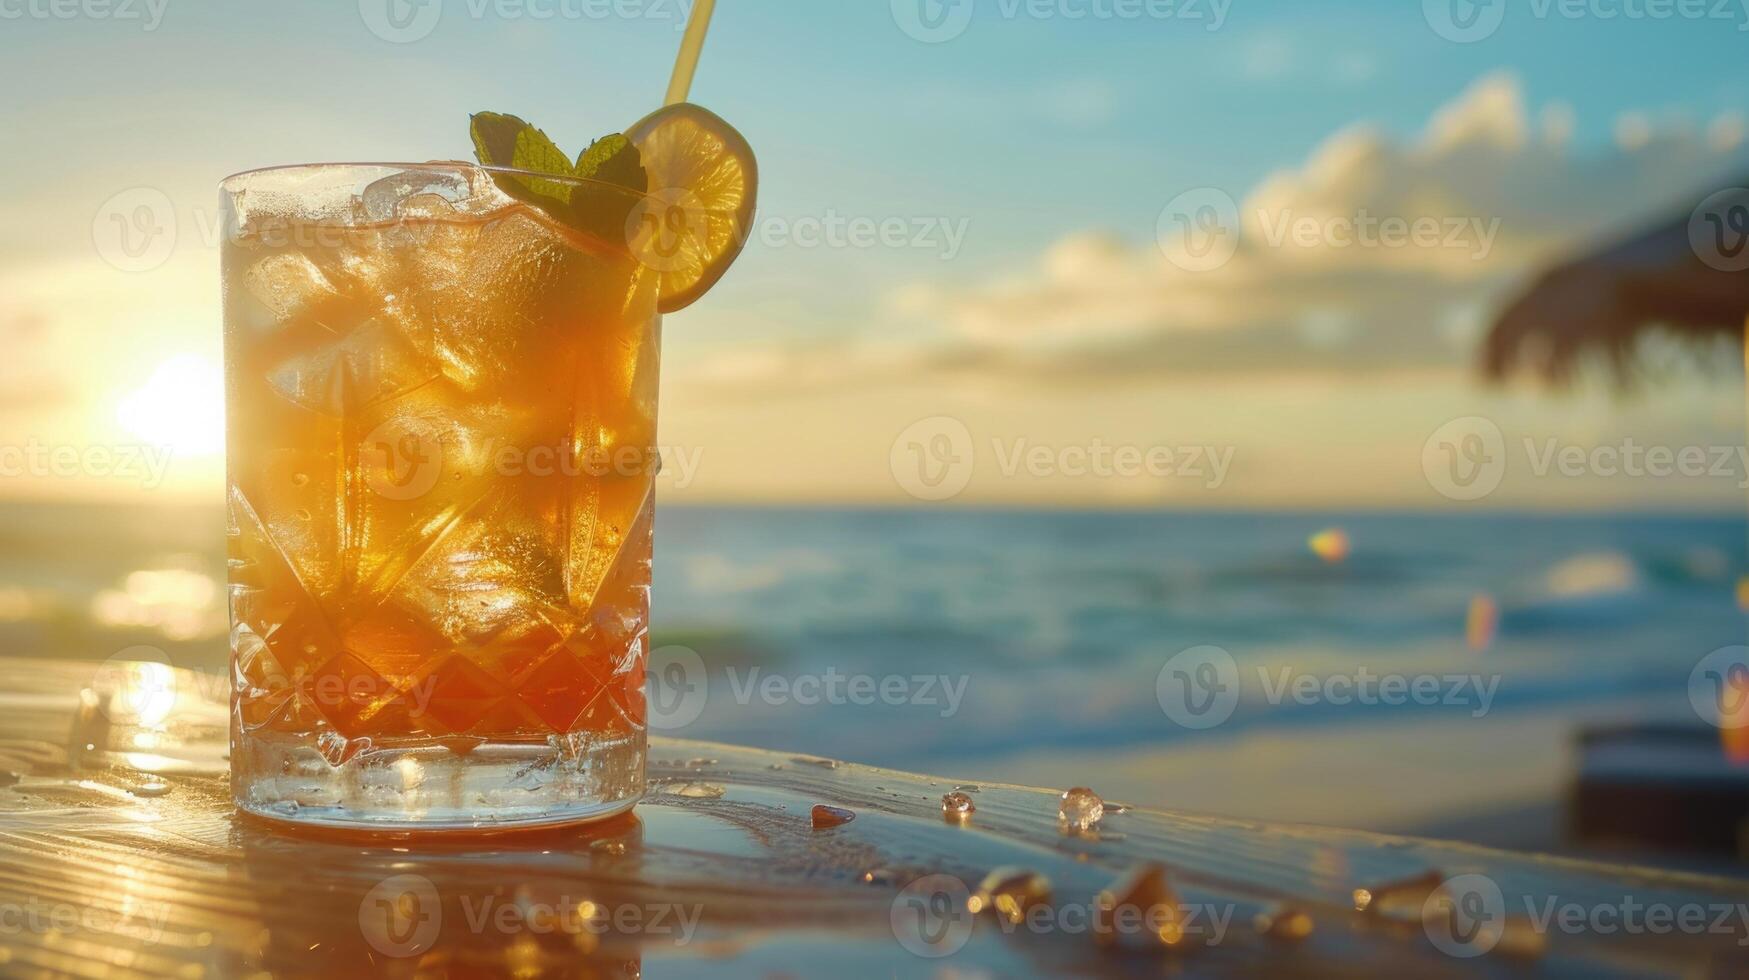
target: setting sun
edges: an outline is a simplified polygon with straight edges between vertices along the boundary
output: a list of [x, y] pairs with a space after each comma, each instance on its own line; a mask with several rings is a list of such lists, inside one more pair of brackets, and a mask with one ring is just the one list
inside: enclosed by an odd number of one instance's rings
[[224, 444], [223, 387], [220, 368], [205, 357], [191, 354], [179, 354], [161, 361], [143, 385], [123, 397], [117, 408], [116, 418], [126, 430], [149, 444], [168, 447], [179, 457], [214, 456], [221, 452]]

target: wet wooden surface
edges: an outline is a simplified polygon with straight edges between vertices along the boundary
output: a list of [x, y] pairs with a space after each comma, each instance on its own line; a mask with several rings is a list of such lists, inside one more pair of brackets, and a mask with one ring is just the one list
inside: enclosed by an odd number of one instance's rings
[[[225, 776], [225, 680], [149, 667], [0, 660], [0, 977], [390, 976], [797, 976], [1318, 975], [1741, 975], [1749, 966], [1748, 888], [1740, 882], [1512, 854], [1450, 844], [1132, 809], [1107, 815], [1093, 833], [1066, 834], [1057, 821], [1057, 791], [993, 785], [966, 788], [977, 809], [962, 823], [943, 818], [941, 799], [953, 781], [726, 746], [656, 739], [650, 796], [629, 818], [566, 832], [445, 839], [297, 834], [239, 817], [229, 804]], [[969, 908], [982, 878], [999, 866], [1019, 866], [1049, 878], [1049, 897], [1017, 925]], [[1161, 915], [1120, 918], [1101, 942], [1097, 894], [1152, 861], [1164, 868], [1171, 893], [1117, 906]], [[1665, 907], [1706, 913], [1707, 927], [1654, 933], [1610, 925], [1612, 910]], [[1484, 893], [1471, 877], [1438, 893], [1436, 883], [1474, 874], [1499, 890], [1503, 918], [1471, 916], [1454, 948], [1447, 900]], [[809, 811], [819, 803], [854, 811], [852, 822], [816, 830]], [[1360, 912], [1354, 890], [1408, 881]], [[1591, 923], [1538, 928], [1536, 916], [1550, 909]], [[1273, 916], [1277, 935], [1259, 929], [1258, 915]]]

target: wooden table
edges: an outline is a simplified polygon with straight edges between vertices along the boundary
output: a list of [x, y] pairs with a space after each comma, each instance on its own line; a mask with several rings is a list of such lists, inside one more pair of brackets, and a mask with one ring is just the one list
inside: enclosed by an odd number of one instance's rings
[[[631, 816], [591, 828], [491, 837], [433, 839], [297, 834], [237, 816], [226, 795], [226, 680], [150, 666], [0, 660], [0, 976], [610, 976], [723, 974], [731, 976], [1230, 975], [1731, 975], [1749, 968], [1749, 888], [1739, 882], [1499, 852], [1453, 844], [1136, 809], [1109, 814], [1092, 833], [1066, 834], [1057, 822], [1057, 791], [1008, 786], [967, 787], [977, 810], [963, 823], [945, 819], [940, 800], [953, 781], [735, 747], [655, 739], [649, 797]], [[1007, 865], [1048, 877], [1048, 900], [1007, 906], [1025, 913], [1018, 924], [969, 908], [985, 874]], [[1157, 862], [1172, 892], [1116, 898], [1112, 929], [1096, 930], [1098, 894], [1127, 873], [1146, 877]], [[1708, 922], [1660, 935], [1634, 928], [1636, 907]], [[816, 830], [809, 812], [818, 803], [853, 810], [852, 823]], [[1368, 911], [1356, 911], [1356, 888], [1377, 892]]]

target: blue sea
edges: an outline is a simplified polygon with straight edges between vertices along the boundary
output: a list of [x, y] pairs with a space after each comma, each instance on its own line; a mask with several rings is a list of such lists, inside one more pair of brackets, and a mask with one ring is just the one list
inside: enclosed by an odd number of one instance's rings
[[[1645, 717], [1699, 722], [1689, 702], [1689, 679], [1709, 651], [1746, 642], [1738, 582], [1749, 574], [1744, 516], [1122, 512], [666, 508], [658, 513], [653, 639], [658, 664], [703, 664], [702, 696], [663, 716], [669, 735], [746, 744], [960, 778], [1055, 785], [1082, 781], [1128, 802], [1380, 829], [1461, 828], [1466, 814], [1557, 811], [1572, 769], [1572, 737], [1580, 727]], [[175, 664], [219, 672], [225, 664], [222, 517], [216, 509], [17, 503], [0, 507], [0, 648], [14, 655], [101, 659], [136, 646], [161, 649]], [[1172, 666], [1206, 671], [1225, 655], [1239, 691], [1214, 720], [1173, 710]], [[1323, 533], [1324, 557], [1308, 543]]]

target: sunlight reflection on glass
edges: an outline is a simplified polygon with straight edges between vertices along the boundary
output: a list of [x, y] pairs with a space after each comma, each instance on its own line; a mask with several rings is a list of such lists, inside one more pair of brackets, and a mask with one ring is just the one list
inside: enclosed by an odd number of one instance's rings
[[415, 759], [410, 757], [404, 757], [395, 764], [402, 783], [402, 790], [411, 790], [417, 788], [424, 780], [423, 766]]

